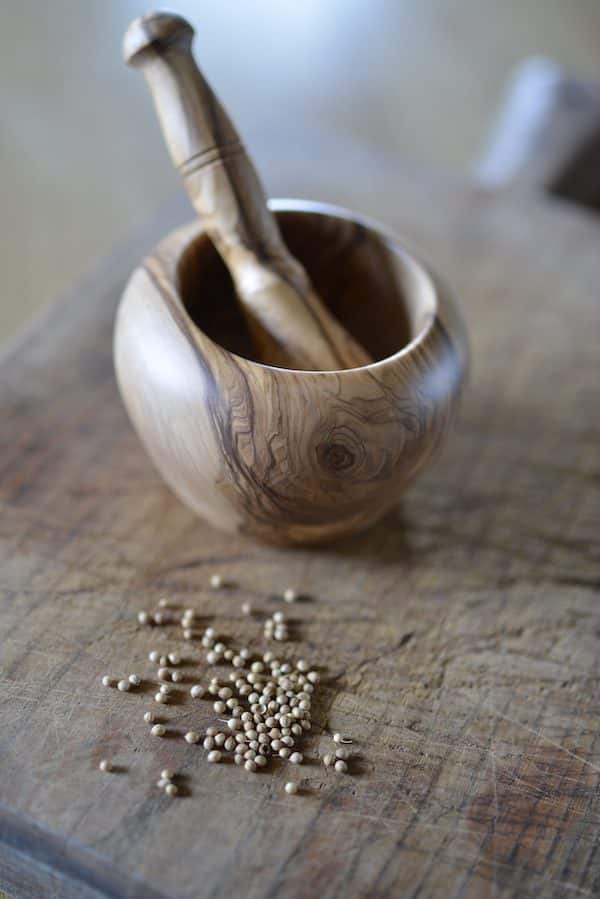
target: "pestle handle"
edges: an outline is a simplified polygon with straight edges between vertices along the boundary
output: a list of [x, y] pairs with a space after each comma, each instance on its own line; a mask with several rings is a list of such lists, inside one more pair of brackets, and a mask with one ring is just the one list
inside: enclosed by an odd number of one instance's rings
[[330, 313], [318, 298], [303, 267], [287, 250], [274, 217], [268, 208], [264, 191], [255, 169], [240, 140], [236, 129], [195, 63], [191, 49], [194, 30], [184, 18], [172, 13], [154, 12], [133, 20], [125, 35], [123, 49], [126, 62], [141, 69], [148, 83], [171, 158], [184, 180], [189, 196], [211, 239], [228, 267], [253, 334], [266, 358], [291, 367], [315, 370], [327, 370], [356, 367], [371, 362], [371, 358]]

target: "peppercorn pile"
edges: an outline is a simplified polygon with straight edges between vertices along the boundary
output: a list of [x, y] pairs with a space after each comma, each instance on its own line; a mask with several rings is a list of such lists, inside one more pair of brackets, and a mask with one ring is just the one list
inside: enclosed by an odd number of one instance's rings
[[[204, 735], [194, 730], [186, 732], [183, 738], [190, 744], [202, 743], [208, 763], [219, 763], [229, 756], [235, 764], [253, 773], [266, 768], [274, 757], [297, 766], [303, 764], [302, 739], [312, 726], [310, 705], [321, 676], [303, 659], [292, 661], [280, 658], [270, 651], [258, 655], [245, 646], [234, 648], [210, 626], [200, 632], [196, 626], [196, 615], [193, 609], [186, 609], [179, 620], [185, 640], [200, 639], [207, 663], [212, 666], [226, 666], [231, 668], [227, 675], [210, 677], [206, 685], [195, 682], [188, 691], [193, 700], [211, 699], [216, 719], [216, 724], [205, 729]], [[178, 668], [182, 660], [178, 652], [162, 653], [152, 649], [148, 659], [158, 666], [156, 676], [159, 688], [154, 698], [159, 705], [166, 705], [172, 700], [174, 685], [181, 682], [182, 676]], [[334, 749], [322, 757], [323, 764], [342, 774], [348, 771], [349, 749], [335, 744], [352, 742], [337, 733], [333, 735]], [[150, 627], [174, 623], [168, 599], [161, 599], [158, 612], [140, 611], [137, 616], [139, 623]], [[284, 612], [278, 611], [264, 621], [264, 637], [282, 642], [290, 638]], [[141, 684], [141, 678], [134, 674], [124, 680], [105, 675], [101, 683], [126, 691]], [[154, 736], [161, 737], [168, 733], [165, 724], [155, 712], [149, 710], [143, 715]], [[157, 784], [170, 796], [176, 796], [179, 790], [174, 782], [175, 772], [165, 768]], [[226, 586], [220, 575], [213, 575], [210, 582], [212, 589], [218, 590]], [[299, 596], [289, 587], [283, 595], [284, 602], [295, 602]], [[299, 791], [296, 781], [285, 785], [286, 794], [295, 794]], [[102, 771], [113, 770], [110, 761], [104, 760], [99, 764]], [[245, 615], [252, 612], [246, 601], [241, 609]]]

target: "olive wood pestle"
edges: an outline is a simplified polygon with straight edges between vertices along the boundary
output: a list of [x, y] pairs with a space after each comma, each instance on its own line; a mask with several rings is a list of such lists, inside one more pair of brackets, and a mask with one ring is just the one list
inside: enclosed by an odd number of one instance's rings
[[332, 370], [353, 368], [367, 364], [373, 360], [328, 311], [315, 293], [305, 270], [286, 248], [273, 214], [269, 210], [259, 177], [230, 119], [196, 65], [191, 50], [194, 29], [179, 15], [156, 11], [133, 20], [125, 35], [123, 49], [125, 62], [141, 68], [149, 86], [172, 161], [183, 178], [189, 196], [209, 236], [229, 270], [252, 337], [263, 362], [304, 370]]

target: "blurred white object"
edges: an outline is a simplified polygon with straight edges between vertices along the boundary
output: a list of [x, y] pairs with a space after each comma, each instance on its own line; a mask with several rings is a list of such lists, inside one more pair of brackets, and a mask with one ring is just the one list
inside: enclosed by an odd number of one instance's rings
[[543, 189], [583, 202], [593, 202], [600, 194], [600, 84], [580, 81], [551, 60], [536, 57], [527, 60], [518, 66], [511, 78], [486, 149], [476, 168], [477, 178], [487, 186], [496, 188], [509, 185], [517, 187]]

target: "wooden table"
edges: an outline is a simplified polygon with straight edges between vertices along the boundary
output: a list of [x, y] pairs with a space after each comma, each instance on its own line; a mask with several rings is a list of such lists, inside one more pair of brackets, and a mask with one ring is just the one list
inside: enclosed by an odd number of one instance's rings
[[[17, 897], [317, 897], [542, 897], [600, 896], [599, 579], [598, 367], [600, 327], [600, 226], [594, 217], [554, 201], [494, 196], [470, 186], [373, 165], [353, 179], [351, 162], [342, 159], [321, 183], [287, 177], [288, 192], [342, 202], [391, 224], [436, 263], [462, 301], [472, 337], [473, 368], [460, 422], [441, 460], [407, 495], [399, 511], [365, 535], [322, 550], [280, 551], [223, 536], [194, 519], [160, 482], [137, 443], [118, 399], [110, 360], [113, 312], [127, 272], [156, 236], [188, 215], [182, 200], [6, 349], [1, 366], [2, 706], [0, 800], [0, 886]], [[273, 595], [290, 583], [312, 597], [294, 606], [295, 655], [328, 662], [301, 771], [307, 789], [295, 798], [283, 794], [289, 766], [254, 775], [228, 764], [207, 765], [203, 749], [185, 743], [179, 734], [212, 721], [210, 706], [187, 698], [167, 710], [175, 737], [152, 738], [142, 716], [153, 705], [151, 688], [125, 694], [100, 686], [103, 673], [150, 673], [149, 648], [180, 645], [199, 662], [185, 669], [194, 680], [206, 670], [198, 645], [178, 644], [174, 630], [138, 627], [135, 614], [166, 594], [198, 609], [232, 640], [262, 645], [261, 624], [240, 614], [242, 597], [268, 612], [281, 607]], [[356, 755], [349, 776], [334, 775], [311, 759], [331, 745], [324, 727], [352, 734]], [[185, 773], [186, 795], [170, 801], [154, 784], [166, 763]], [[240, 589], [218, 594], [206, 587], [215, 570], [237, 579]], [[103, 756], [122, 767], [112, 775], [97, 771]]]

